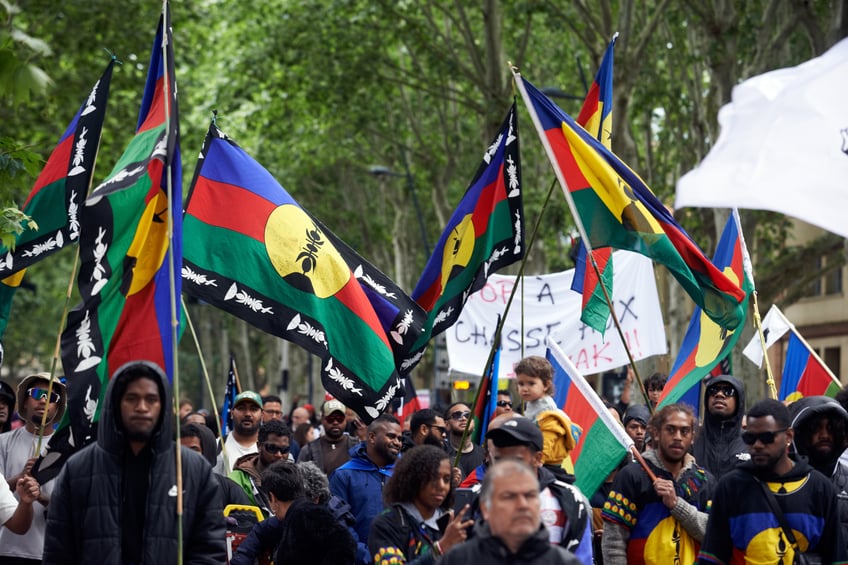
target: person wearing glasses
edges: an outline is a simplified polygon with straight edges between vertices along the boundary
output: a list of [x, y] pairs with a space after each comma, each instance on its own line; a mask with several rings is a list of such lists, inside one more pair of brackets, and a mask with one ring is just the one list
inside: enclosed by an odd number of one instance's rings
[[513, 412], [513, 405], [511, 396], [508, 390], [499, 390], [496, 397], [496, 406], [493, 414], [493, 418], [504, 414]]
[[[10, 489], [14, 491], [18, 481], [28, 475], [36, 459], [34, 455], [41, 439], [41, 454], [45, 453], [47, 442], [54, 430], [53, 425], [61, 420], [66, 407], [66, 388], [57, 378], [51, 383], [49, 373], [37, 373], [24, 378], [18, 386], [17, 391], [18, 412], [25, 425], [12, 431], [0, 435], [0, 473], [5, 477]], [[33, 520], [29, 531], [24, 535], [18, 535], [7, 529], [0, 529], [0, 562], [11, 558], [41, 563], [46, 523], [45, 511], [48, 507], [56, 480], [51, 480], [42, 485], [37, 499], [33, 504]]]
[[336, 399], [331, 399], [324, 402], [322, 409], [322, 417], [321, 421], [324, 432], [318, 439], [314, 440], [302, 447], [297, 460], [299, 462], [312, 461], [329, 477], [341, 466], [350, 459], [350, 449], [360, 443], [358, 439], [345, 433], [346, 423], [346, 406]]
[[703, 403], [704, 420], [693, 445], [693, 454], [698, 464], [704, 467], [719, 479], [741, 462], [750, 459], [747, 447], [741, 439], [742, 426], [745, 410], [745, 391], [743, 383], [738, 379], [730, 375], [720, 375], [707, 378], [705, 382], [705, 393]]
[[447, 435], [447, 428], [443, 418], [437, 411], [430, 409], [422, 409], [413, 413], [410, 423], [410, 444], [404, 444], [404, 452], [415, 446], [425, 444], [437, 447], [444, 448]]
[[[804, 458], [789, 452], [796, 434], [792, 428], [789, 409], [780, 401], [767, 399], [754, 404], [747, 414], [747, 427], [742, 437], [750, 452], [750, 461], [740, 464], [721, 479], [714, 494], [705, 536], [698, 557], [699, 564], [744, 563], [815, 563], [830, 564], [847, 562], [846, 543], [841, 539], [836, 490], [828, 478], [813, 469]], [[805, 553], [806, 560], [798, 560], [797, 552]]]
[[289, 453], [291, 438], [291, 432], [287, 424], [279, 420], [271, 420], [259, 428], [257, 443], [257, 453], [245, 455], [238, 459], [229, 477], [244, 490], [252, 504], [260, 508], [266, 518], [271, 514], [270, 502], [262, 489], [262, 473], [274, 462], [282, 460], [292, 460]]
[[[483, 449], [478, 445], [472, 442], [473, 427], [474, 423], [469, 406], [462, 402], [455, 402], [446, 409], [444, 418], [448, 433], [448, 454], [453, 465], [457, 453], [461, 451], [458, 467], [462, 473], [461, 480], [465, 478], [483, 464], [485, 459]], [[467, 427], [469, 428], [463, 444], [462, 442], [463, 436]]]

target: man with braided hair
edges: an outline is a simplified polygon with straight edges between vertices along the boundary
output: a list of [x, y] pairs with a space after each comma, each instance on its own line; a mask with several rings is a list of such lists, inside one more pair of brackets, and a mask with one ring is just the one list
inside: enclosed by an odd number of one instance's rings
[[684, 404], [671, 404], [657, 411], [650, 420], [648, 429], [654, 440], [655, 449], [646, 451], [643, 455], [647, 469], [639, 462], [630, 462], [617, 473], [602, 512], [605, 523], [602, 544], [604, 565], [690, 563], [695, 559], [706, 528], [710, 496], [715, 480], [704, 468], [699, 466], [689, 451], [692, 444], [696, 423], [692, 408]]

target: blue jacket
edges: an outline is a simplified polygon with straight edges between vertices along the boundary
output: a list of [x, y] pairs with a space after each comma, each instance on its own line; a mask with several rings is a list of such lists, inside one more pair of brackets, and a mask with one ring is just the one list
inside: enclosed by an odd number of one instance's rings
[[347, 502], [350, 506], [355, 519], [355, 528], [359, 540], [367, 540], [371, 523], [376, 516], [383, 510], [382, 491], [384, 485], [393, 472], [394, 463], [384, 467], [379, 467], [367, 457], [366, 445], [363, 441], [349, 450], [351, 459], [334, 472], [329, 483], [331, 493]]

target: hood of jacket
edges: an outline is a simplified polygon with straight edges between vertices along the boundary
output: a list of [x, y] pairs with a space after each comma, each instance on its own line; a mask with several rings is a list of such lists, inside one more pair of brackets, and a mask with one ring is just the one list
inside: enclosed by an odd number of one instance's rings
[[708, 408], [709, 398], [705, 395], [703, 402], [704, 423], [702, 432], [706, 434], [708, 439], [717, 439], [723, 437], [736, 438], [741, 432], [742, 418], [746, 410], [744, 384], [737, 378], [730, 375], [720, 375], [707, 378], [704, 382], [705, 390], [714, 384], [725, 383], [730, 385], [736, 390], [736, 410], [732, 417], [726, 419], [710, 415]]
[[578, 426], [575, 431], [575, 426], [562, 410], [545, 410], [536, 415], [536, 421], [543, 437], [543, 463], [560, 465], [576, 446], [575, 433], [579, 436], [582, 431]]
[[156, 382], [161, 399], [159, 420], [149, 441], [154, 453], [159, 453], [169, 449], [173, 434], [173, 418], [167, 416], [171, 414], [172, 401], [169, 384], [163, 370], [151, 361], [132, 361], [123, 365], [116, 370], [109, 382], [100, 415], [97, 442], [104, 450], [117, 455], [122, 454], [128, 445], [128, 440], [124, 431], [120, 410], [120, 401], [133, 374], [140, 371], [148, 378]]
[[630, 404], [627, 408], [622, 419], [622, 425], [626, 426], [631, 420], [636, 420], [646, 426], [650, 419], [651, 414], [647, 406], [640, 404]]
[[[50, 373], [46, 372], [41, 372], [35, 374], [29, 375], [20, 382], [17, 388], [17, 401], [18, 411], [22, 419], [27, 422], [30, 422], [29, 414], [24, 414], [24, 408], [27, 395], [27, 391], [36, 381], [51, 381]], [[53, 418], [47, 420], [47, 425], [60, 422], [66, 409], [67, 397], [66, 386], [58, 380], [54, 378], [52, 385], [52, 389], [60, 395], [60, 399], [58, 403], [56, 412]], [[39, 427], [41, 422], [36, 422]]]
[[[833, 472], [841, 454], [845, 450], [848, 430], [848, 412], [834, 399], [824, 396], [810, 396], [801, 398], [789, 406], [792, 421], [791, 426], [795, 432], [792, 447], [799, 454], [807, 457], [812, 466], [829, 477]], [[836, 425], [831, 427], [833, 431], [834, 447], [830, 454], [825, 457], [819, 457], [813, 452], [809, 443], [812, 432], [809, 426], [813, 420], [822, 415], [827, 415], [830, 420], [840, 422]]]
[[199, 431], [201, 444], [202, 453], [203, 457], [208, 461], [213, 468], [216, 466], [217, 456], [217, 443], [215, 435], [206, 425], [200, 425], [194, 424], [195, 428]]

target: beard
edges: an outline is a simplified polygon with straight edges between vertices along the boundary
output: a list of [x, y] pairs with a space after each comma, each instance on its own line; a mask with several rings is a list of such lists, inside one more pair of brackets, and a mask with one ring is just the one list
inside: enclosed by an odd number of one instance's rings
[[443, 440], [434, 436], [428, 433], [424, 438], [423, 443], [425, 445], [430, 445], [442, 448], [444, 445]]

